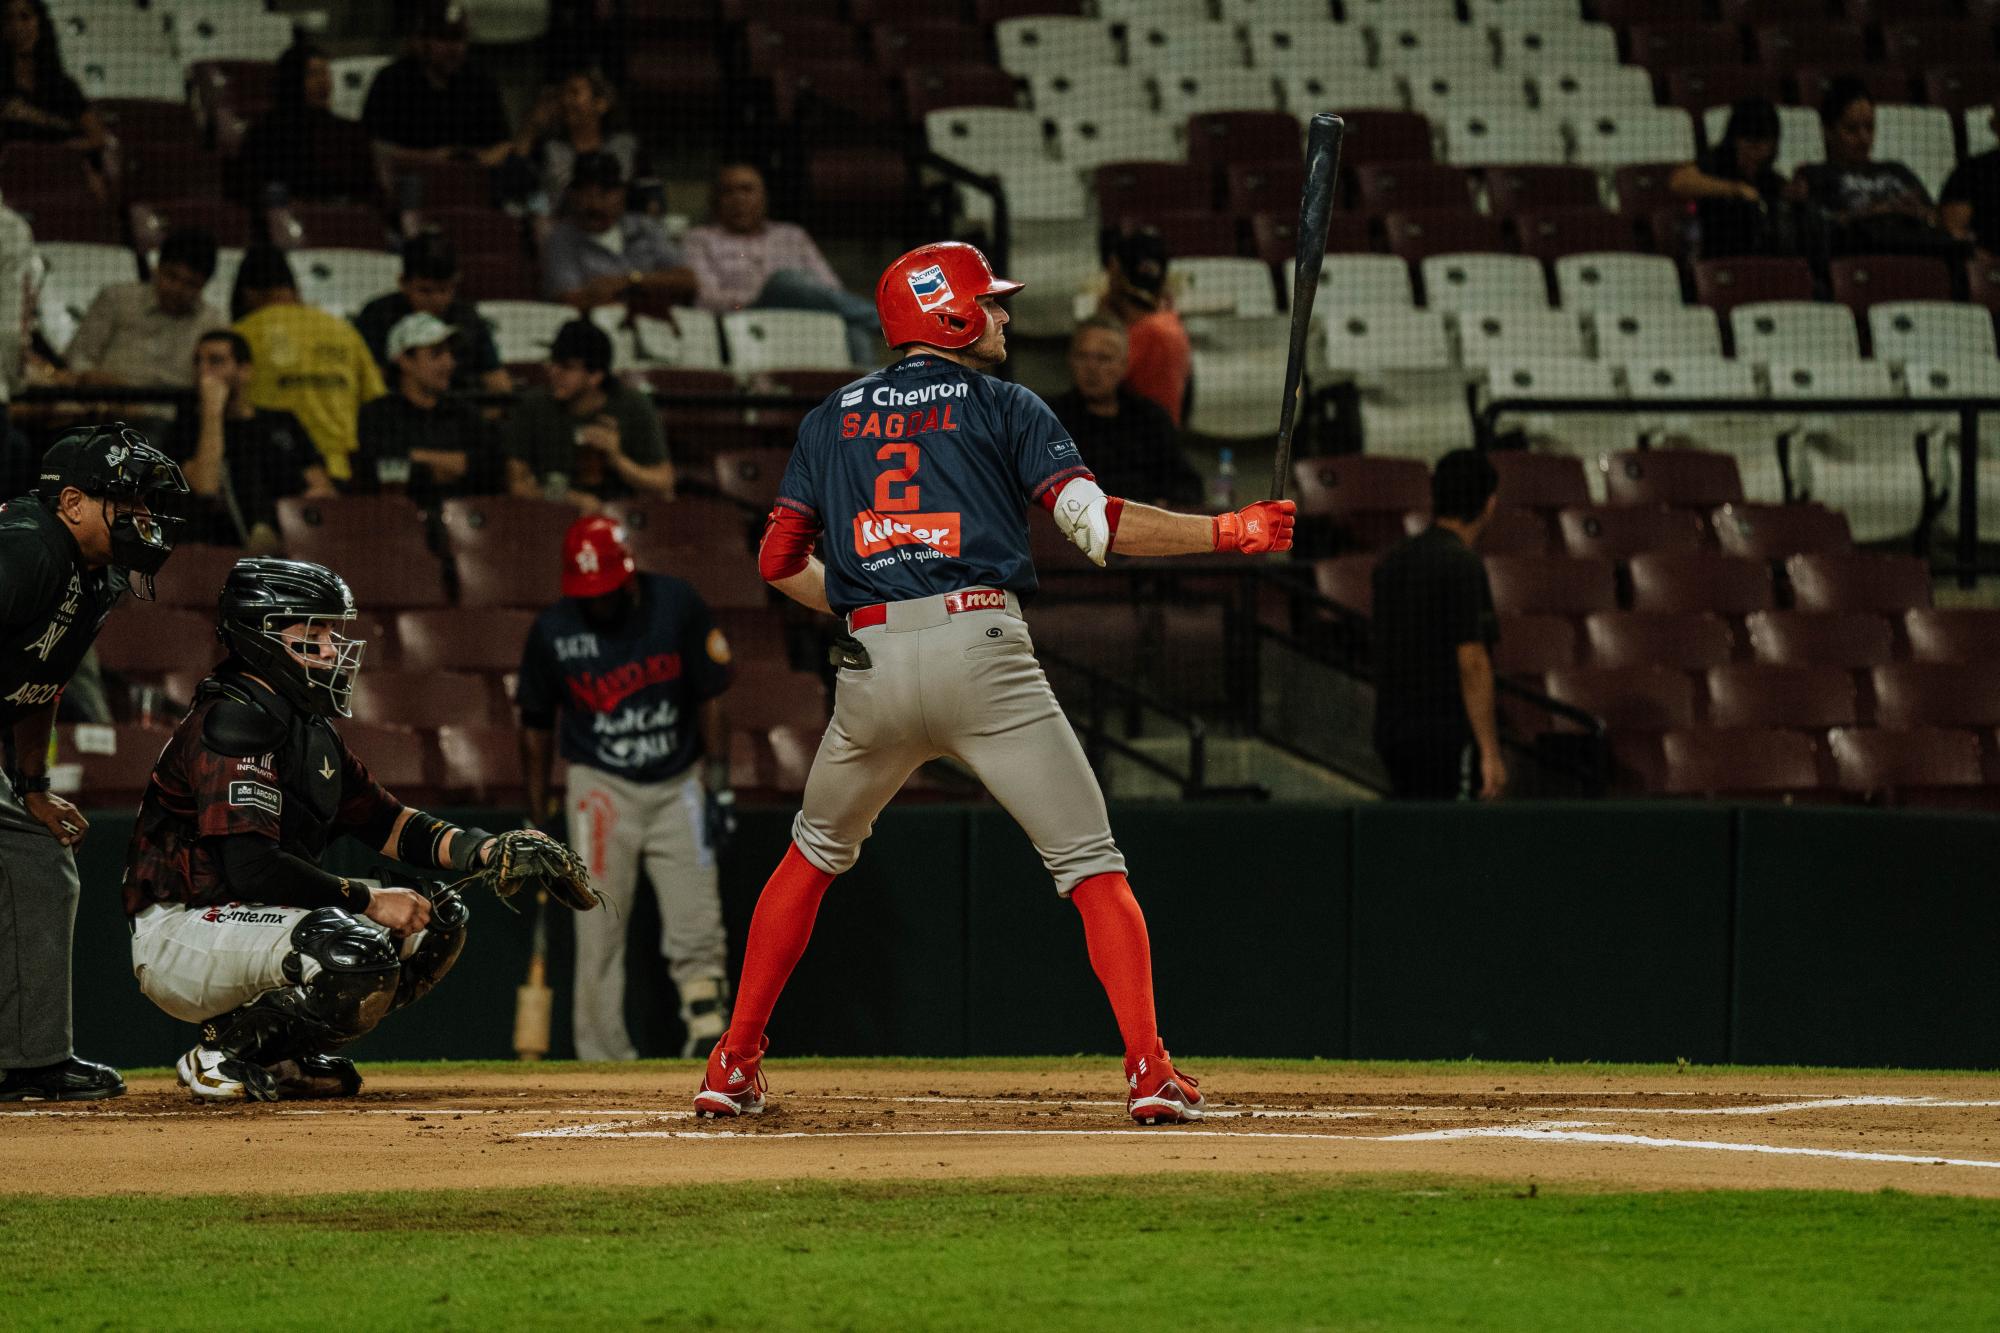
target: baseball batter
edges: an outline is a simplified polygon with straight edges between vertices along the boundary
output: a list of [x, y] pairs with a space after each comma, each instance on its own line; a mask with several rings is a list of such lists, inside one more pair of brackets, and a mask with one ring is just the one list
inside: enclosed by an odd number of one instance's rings
[[1111, 549], [1130, 556], [1282, 551], [1291, 546], [1293, 503], [1263, 501], [1215, 518], [1174, 513], [1104, 495], [1059, 420], [1032, 392], [981, 373], [1005, 360], [1006, 298], [1021, 286], [995, 277], [981, 252], [961, 243], [925, 245], [897, 259], [879, 279], [875, 301], [886, 340], [902, 358], [835, 393], [804, 420], [763, 539], [759, 568], [769, 583], [806, 606], [843, 617], [849, 636], [838, 673], [835, 711], [811, 769], [789, 851], [765, 887], [754, 913], [733, 1023], [712, 1052], [694, 1106], [700, 1116], [733, 1116], [764, 1111], [765, 1024], [807, 941], [824, 891], [854, 863], [879, 811], [919, 764], [947, 754], [971, 768], [1026, 831], [1061, 893], [1079, 908], [1093, 969], [1106, 990], [1124, 1043], [1129, 1115], [1145, 1125], [1201, 1119], [1203, 1100], [1194, 1079], [1175, 1070], [1157, 1032], [1148, 937], [1092, 771], [1037, 663], [1018, 597], [1038, 586], [1028, 550], [1028, 506], [1039, 502], [1071, 540], [1100, 566]]
[[718, 889], [717, 842], [728, 821], [727, 735], [720, 697], [730, 684], [729, 646], [697, 592], [683, 580], [639, 571], [620, 526], [607, 516], [588, 516], [573, 522], [564, 539], [563, 599], [537, 616], [524, 649], [517, 690], [529, 800], [537, 819], [548, 817], [553, 733], [569, 766], [566, 799], [568, 836], [612, 910], [577, 917], [573, 1027], [578, 1059], [627, 1061], [637, 1057], [624, 1020], [625, 968], [629, 916], [642, 860], [657, 896], [662, 920], [661, 948], [681, 999], [685, 1057], [697, 1054], [721, 1036], [728, 1020], [724, 930]]

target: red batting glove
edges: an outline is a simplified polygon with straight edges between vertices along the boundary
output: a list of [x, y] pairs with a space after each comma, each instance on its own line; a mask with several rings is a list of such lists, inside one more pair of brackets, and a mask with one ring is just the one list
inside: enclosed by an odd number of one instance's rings
[[1288, 550], [1292, 547], [1296, 507], [1294, 500], [1257, 501], [1234, 513], [1214, 517], [1214, 550], [1253, 554]]

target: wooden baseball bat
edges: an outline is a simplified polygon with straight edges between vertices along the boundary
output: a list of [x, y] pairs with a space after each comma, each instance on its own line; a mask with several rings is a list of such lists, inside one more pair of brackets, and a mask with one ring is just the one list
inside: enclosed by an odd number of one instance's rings
[[1283, 499], [1289, 482], [1292, 446], [1312, 313], [1321, 271], [1345, 128], [1344, 120], [1333, 112], [1314, 113], [1308, 129], [1306, 152], [1307, 171], [1296, 238], [1296, 264], [1291, 306], [1290, 340], [1271, 490], [1271, 499]]
[[547, 894], [538, 892], [530, 956], [525, 984], [518, 987], [513, 1042], [518, 1058], [525, 1062], [538, 1061], [548, 1054], [550, 1046], [550, 1028], [552, 1008], [552, 992], [546, 983], [547, 963]]

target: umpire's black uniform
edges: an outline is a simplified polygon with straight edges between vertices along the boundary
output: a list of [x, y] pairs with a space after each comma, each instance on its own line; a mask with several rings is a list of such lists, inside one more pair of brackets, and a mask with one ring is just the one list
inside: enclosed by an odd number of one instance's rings
[[[70, 941], [80, 893], [74, 857], [32, 809], [48, 788], [46, 744], [58, 697], [132, 577], [147, 588], [170, 548], [168, 522], [111, 514], [109, 500], [157, 502], [163, 493], [186, 492], [178, 468], [135, 433], [114, 425], [71, 432], [52, 446], [43, 464], [39, 492], [0, 504], [0, 731], [11, 753], [9, 780], [0, 783], [0, 1071], [0, 1100], [93, 1098], [118, 1095], [125, 1089], [116, 1071], [72, 1057]], [[83, 493], [79, 522], [64, 521], [61, 498], [71, 487]]]

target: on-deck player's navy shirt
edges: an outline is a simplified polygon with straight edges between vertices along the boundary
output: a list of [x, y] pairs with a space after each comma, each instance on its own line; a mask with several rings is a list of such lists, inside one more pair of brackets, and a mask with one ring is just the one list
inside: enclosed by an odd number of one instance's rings
[[689, 584], [669, 576], [639, 573], [640, 604], [622, 632], [606, 634], [586, 620], [577, 599], [565, 598], [541, 612], [531, 627], [522, 660], [515, 699], [524, 725], [545, 731], [554, 727], [560, 713], [559, 751], [565, 760], [638, 782], [658, 781], [681, 773], [702, 755], [697, 705], [724, 692], [730, 683], [729, 650], [707, 607]]
[[1031, 593], [1037, 586], [1028, 539], [1028, 505], [1073, 477], [1090, 475], [1067, 429], [1034, 392], [938, 357], [917, 354], [867, 376], [833, 394], [802, 421], [777, 502], [819, 523], [828, 602], [839, 614], [877, 602], [907, 600], [981, 585]]

